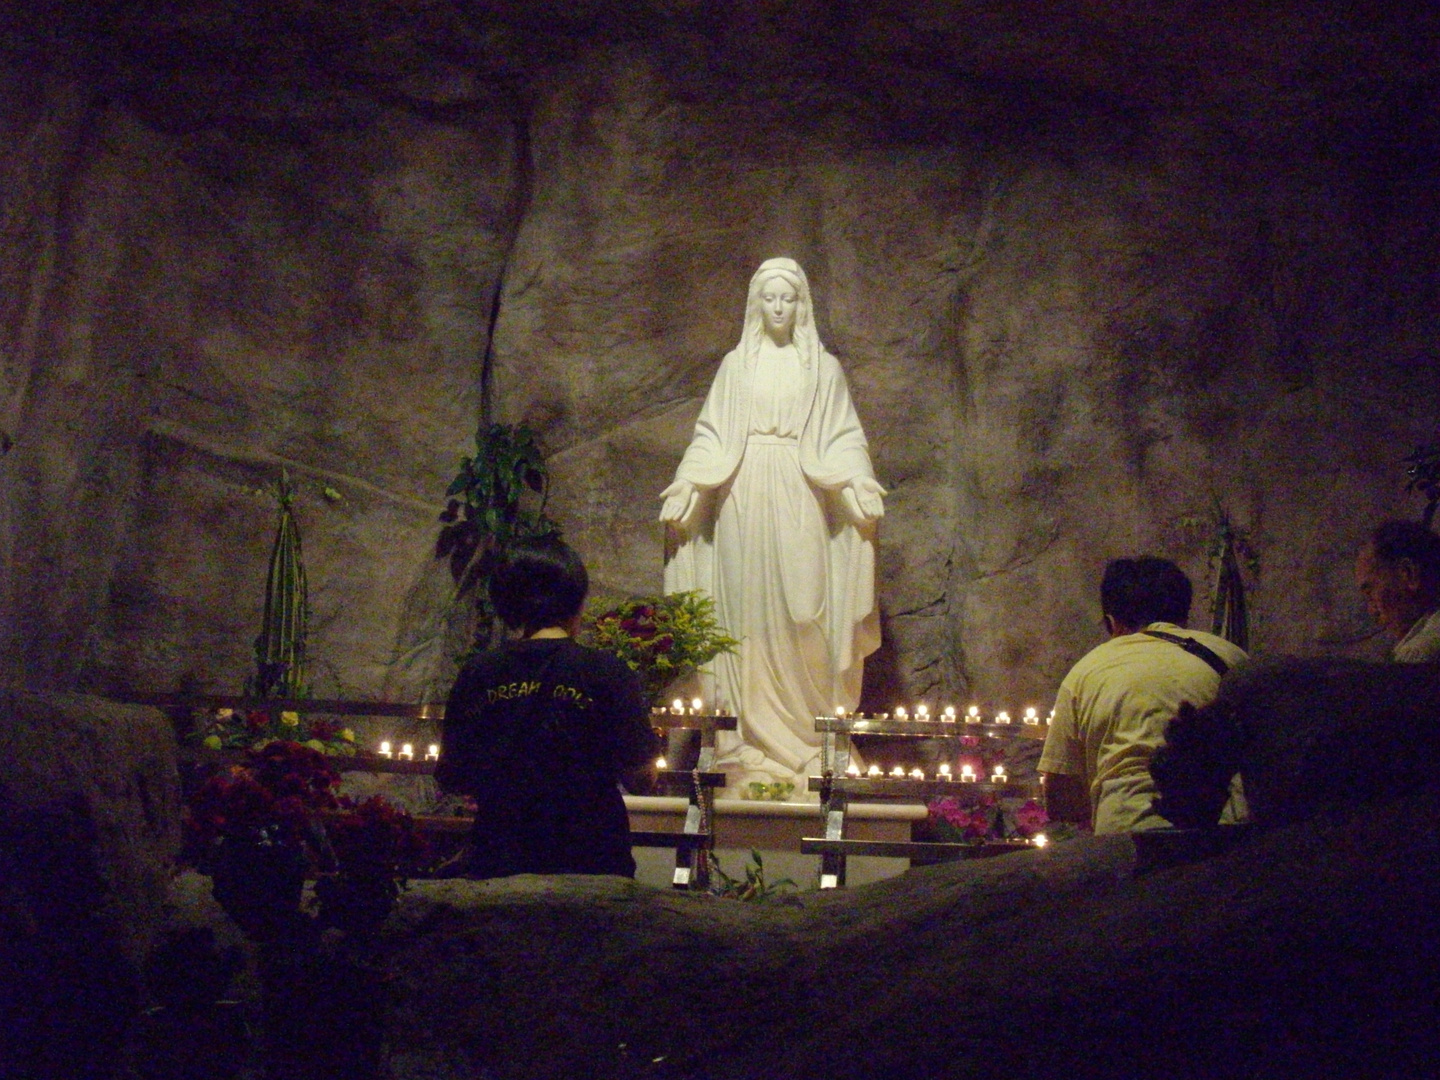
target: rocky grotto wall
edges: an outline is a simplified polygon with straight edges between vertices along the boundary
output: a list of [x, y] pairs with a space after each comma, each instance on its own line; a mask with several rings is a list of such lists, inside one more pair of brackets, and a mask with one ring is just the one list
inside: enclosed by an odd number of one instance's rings
[[1416, 514], [1398, 459], [1432, 434], [1438, 414], [1440, 138], [1432, 15], [1361, 19], [1299, 0], [1242, 19], [1138, 4], [480, 5], [118, 5], [5, 5], [0, 63], [0, 431], [0, 607], [5, 677], [34, 687], [237, 690], [250, 664], [280, 467], [294, 476], [313, 598], [317, 693], [407, 697], [443, 690], [449, 671], [442, 629], [449, 579], [431, 556], [441, 495], [482, 414], [537, 425], [552, 453], [553, 509], [608, 593], [656, 589], [662, 572], [657, 506], [719, 359], [736, 341], [748, 273], [774, 253], [798, 257], [815, 283], [822, 337], [845, 367], [889, 498], [880, 554], [885, 646], [869, 666], [868, 695], [964, 693], [998, 704], [1043, 698], [1098, 634], [1093, 585], [1107, 557], [1160, 551], [1203, 578], [1207, 532], [1189, 526], [1218, 501], [1250, 535], [1261, 562], [1253, 598], [1259, 651], [1376, 655], [1349, 576], [1352, 548], [1375, 519]]

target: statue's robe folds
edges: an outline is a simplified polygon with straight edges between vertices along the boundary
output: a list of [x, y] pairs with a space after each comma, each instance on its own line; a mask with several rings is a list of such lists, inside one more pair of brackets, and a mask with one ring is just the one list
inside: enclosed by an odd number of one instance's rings
[[873, 477], [867, 444], [838, 361], [824, 351], [808, 366], [790, 349], [746, 361], [738, 349], [723, 359], [676, 475], [694, 484], [701, 494], [695, 511], [677, 532], [679, 544], [664, 573], [667, 592], [700, 588], [714, 597], [718, 621], [741, 643], [737, 654], [717, 657], [701, 684], [708, 699], [738, 712], [740, 735], [721, 742], [721, 762], [737, 761], [748, 770], [747, 778], [804, 776], [819, 751], [813, 717], [858, 705], [865, 656], [877, 649], [880, 637], [874, 585], [876, 524], [857, 522], [842, 502], [841, 491], [855, 477]]

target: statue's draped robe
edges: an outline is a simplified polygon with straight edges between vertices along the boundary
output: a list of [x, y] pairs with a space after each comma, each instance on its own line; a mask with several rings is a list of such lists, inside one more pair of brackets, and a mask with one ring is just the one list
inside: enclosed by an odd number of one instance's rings
[[792, 348], [746, 360], [737, 349], [723, 360], [676, 475], [701, 489], [700, 501], [664, 574], [667, 592], [699, 588], [713, 596], [719, 621], [741, 644], [737, 654], [716, 658], [704, 689], [712, 701], [735, 710], [741, 721], [739, 737], [752, 750], [723, 741], [721, 760], [736, 760], [756, 773], [782, 777], [803, 774], [818, 753], [814, 717], [858, 705], [864, 658], [880, 644], [874, 585], [875, 525], [856, 523], [844, 507], [839, 490], [857, 476], [873, 477], [866, 441], [837, 360], [823, 351], [807, 366]]

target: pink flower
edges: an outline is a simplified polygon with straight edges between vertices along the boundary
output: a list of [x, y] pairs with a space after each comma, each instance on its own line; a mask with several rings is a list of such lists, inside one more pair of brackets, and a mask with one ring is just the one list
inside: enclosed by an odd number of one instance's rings
[[1027, 837], [1032, 835], [1048, 824], [1048, 816], [1044, 808], [1033, 800], [1028, 800], [1016, 813], [1016, 828], [1018, 832]]

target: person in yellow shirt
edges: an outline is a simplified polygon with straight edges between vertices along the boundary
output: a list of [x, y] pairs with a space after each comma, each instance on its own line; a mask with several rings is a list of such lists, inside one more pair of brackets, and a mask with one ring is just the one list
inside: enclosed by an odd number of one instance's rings
[[[1223, 672], [1247, 658], [1243, 650], [1217, 635], [1186, 629], [1193, 589], [1186, 575], [1171, 561], [1148, 556], [1113, 560], [1105, 569], [1100, 589], [1103, 620], [1109, 639], [1082, 657], [1062, 680], [1039, 768], [1045, 776], [1047, 809], [1052, 819], [1092, 825], [1096, 833], [1128, 832], [1171, 826], [1153, 807], [1157, 792], [1148, 767], [1153, 753], [1163, 743], [1166, 726], [1184, 702], [1201, 707], [1215, 698]], [[1243, 820], [1246, 814], [1236, 778], [1223, 821]]]

